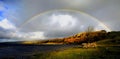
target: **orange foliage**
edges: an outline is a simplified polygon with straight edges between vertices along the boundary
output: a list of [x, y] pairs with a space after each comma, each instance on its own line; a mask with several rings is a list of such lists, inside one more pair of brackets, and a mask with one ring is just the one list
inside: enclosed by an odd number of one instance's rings
[[88, 42], [92, 42], [103, 39], [105, 37], [106, 33], [107, 32], [103, 30], [101, 31], [91, 32], [87, 33], [83, 33], [77, 34], [73, 36], [67, 37], [69, 38], [64, 38], [64, 42], [67, 43], [79, 43]]

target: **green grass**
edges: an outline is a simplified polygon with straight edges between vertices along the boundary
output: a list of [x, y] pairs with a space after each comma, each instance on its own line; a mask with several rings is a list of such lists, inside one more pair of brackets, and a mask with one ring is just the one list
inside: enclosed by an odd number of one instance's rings
[[101, 40], [97, 42], [97, 45], [108, 45], [106, 46], [111, 45], [120, 45], [120, 38], [117, 38], [113, 39], [109, 39]]
[[120, 47], [99, 47], [97, 48], [90, 48], [86, 49], [80, 48], [71, 48], [64, 50], [50, 52], [37, 54], [33, 56], [31, 56], [31, 59], [119, 59], [120, 57], [119, 53], [120, 53], [119, 49], [120, 51]]
[[117, 39], [110, 39], [102, 40], [97, 42], [96, 41], [97, 45], [101, 45], [96, 48], [88, 48], [88, 49], [76, 47], [77, 48], [70, 48], [63, 50], [49, 52], [36, 54], [33, 56], [31, 56], [31, 59], [120, 59], [120, 45], [119, 47], [120, 42], [120, 38], [115, 38]]

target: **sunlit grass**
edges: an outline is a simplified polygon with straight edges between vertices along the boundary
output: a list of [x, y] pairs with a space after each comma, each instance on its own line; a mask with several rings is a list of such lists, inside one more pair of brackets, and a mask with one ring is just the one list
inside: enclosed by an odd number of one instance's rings
[[55, 51], [48, 53], [42, 53], [34, 55], [33, 59], [103, 59], [101, 58], [106, 59], [116, 59], [120, 58], [119, 55], [120, 51], [119, 50], [120, 48], [118, 47], [99, 47], [97, 48], [90, 48], [86, 49], [82, 48], [70, 48], [65, 50]]
[[50, 53], [50, 56], [46, 59], [79, 59], [80, 57], [80, 59], [85, 57], [86, 56], [87, 57], [88, 55], [89, 57], [91, 53], [96, 51], [98, 49], [89, 49], [75, 48], [71, 48], [66, 50], [55, 52]]

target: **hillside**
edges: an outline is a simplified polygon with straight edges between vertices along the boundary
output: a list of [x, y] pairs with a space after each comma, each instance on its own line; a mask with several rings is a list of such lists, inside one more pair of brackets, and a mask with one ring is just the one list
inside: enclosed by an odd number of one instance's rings
[[101, 40], [106, 38], [107, 36], [107, 32], [104, 30], [100, 30], [102, 31], [89, 32], [85, 32], [74, 35], [66, 38], [64, 38], [64, 42], [69, 44], [72, 43], [78, 44], [85, 43], [90, 42], [88, 43]]
[[92, 42], [104, 39], [106, 37], [107, 33], [105, 30], [100, 30], [102, 31], [89, 32], [84, 32], [80, 33], [67, 37], [63, 38], [59, 38], [47, 40], [40, 41], [39, 43], [56, 43], [69, 44], [80, 44], [86, 42]]
[[104, 30], [100, 30], [102, 31], [87, 32], [84, 32], [76, 34], [75, 35], [63, 38], [58, 38], [45, 40], [37, 41], [24, 41], [20, 43], [25, 44], [76, 44], [89, 43], [103, 40], [103, 41], [107, 39], [107, 40], [111, 40], [119, 42], [118, 38], [119, 39], [120, 39], [119, 35], [120, 37], [120, 31], [115, 31], [107, 32]]

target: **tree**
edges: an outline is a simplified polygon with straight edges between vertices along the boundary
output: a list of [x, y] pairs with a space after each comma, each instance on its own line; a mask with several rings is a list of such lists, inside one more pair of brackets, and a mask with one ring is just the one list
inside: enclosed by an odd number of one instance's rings
[[94, 40], [92, 34], [90, 33], [94, 31], [94, 27], [92, 26], [88, 26], [87, 30], [86, 31], [86, 41], [89, 43]]
[[88, 26], [85, 32], [90, 33], [88, 32], [93, 32], [94, 31], [94, 27], [92, 26]]

